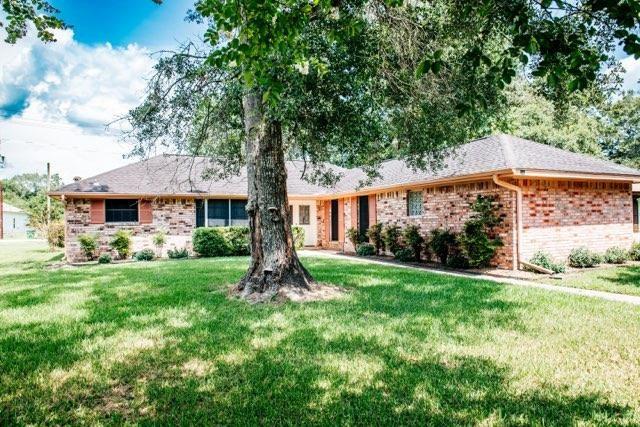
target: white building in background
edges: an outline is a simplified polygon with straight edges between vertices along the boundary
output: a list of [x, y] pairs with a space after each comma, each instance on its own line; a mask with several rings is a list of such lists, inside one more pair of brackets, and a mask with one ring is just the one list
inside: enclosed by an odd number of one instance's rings
[[28, 214], [22, 210], [6, 203], [3, 203], [3, 221], [2, 221], [4, 237], [5, 239], [18, 238], [27, 238], [28, 222]]

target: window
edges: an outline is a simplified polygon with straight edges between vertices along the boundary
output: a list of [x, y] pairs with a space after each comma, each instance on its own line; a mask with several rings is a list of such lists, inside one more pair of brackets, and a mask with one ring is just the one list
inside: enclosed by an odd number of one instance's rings
[[233, 226], [248, 226], [248, 215], [246, 211], [247, 199], [209, 199], [206, 203], [206, 207], [207, 227]]
[[230, 214], [231, 222], [231, 226], [248, 226], [248, 215], [246, 210], [247, 200], [231, 200], [230, 202], [231, 216]]
[[633, 226], [634, 232], [639, 232], [640, 230], [639, 222], [640, 216], [640, 195], [634, 194], [632, 197], [633, 220]]
[[300, 205], [299, 208], [299, 224], [302, 225], [309, 225], [310, 223], [310, 206], [308, 205]]
[[105, 222], [138, 222], [138, 200], [132, 199], [105, 199]]
[[196, 227], [203, 227], [205, 223], [205, 201], [201, 199], [196, 199], [195, 203], [196, 209]]
[[423, 213], [423, 196], [421, 191], [407, 191], [407, 208], [408, 216], [421, 216]]
[[228, 226], [229, 224], [229, 199], [208, 199], [207, 218], [207, 224], [209, 227]]

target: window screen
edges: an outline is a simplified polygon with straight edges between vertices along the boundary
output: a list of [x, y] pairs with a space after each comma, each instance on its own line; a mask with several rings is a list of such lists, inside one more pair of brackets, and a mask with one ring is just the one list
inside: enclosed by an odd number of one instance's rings
[[209, 227], [228, 226], [229, 224], [229, 199], [208, 199], [208, 206], [207, 223]]
[[231, 200], [230, 204], [231, 212], [231, 226], [248, 226], [248, 215], [246, 209], [247, 200]]
[[310, 223], [310, 206], [308, 205], [300, 205], [299, 208], [299, 224], [302, 225], [309, 225]]
[[407, 194], [407, 211], [409, 216], [421, 216], [423, 213], [423, 197], [421, 191], [409, 191]]
[[105, 222], [138, 222], [138, 200], [132, 199], [105, 199]]

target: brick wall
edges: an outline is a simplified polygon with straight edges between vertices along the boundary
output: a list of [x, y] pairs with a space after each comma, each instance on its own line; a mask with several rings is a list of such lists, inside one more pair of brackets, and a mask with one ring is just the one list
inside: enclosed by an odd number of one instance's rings
[[152, 236], [159, 231], [164, 231], [167, 235], [167, 243], [164, 247], [164, 254], [169, 249], [186, 247], [191, 251], [191, 238], [192, 232], [195, 227], [195, 199], [156, 199], [152, 201], [153, 219], [152, 224], [122, 223], [91, 224], [90, 199], [68, 199], [65, 204], [65, 248], [67, 260], [73, 262], [85, 260], [77, 239], [80, 234], [96, 234], [99, 238], [99, 248], [98, 253], [111, 252], [108, 243], [117, 230], [124, 229], [132, 232], [133, 250], [137, 251], [147, 247], [156, 250], [152, 243]]
[[554, 181], [546, 180], [520, 180], [517, 184], [523, 188], [523, 238], [522, 255], [524, 260], [528, 260], [537, 250], [542, 250], [561, 260], [565, 260], [572, 248], [584, 246], [601, 253], [611, 246], [620, 246], [628, 248], [634, 240], [631, 184], [599, 182]]
[[408, 217], [407, 212], [407, 191], [396, 191], [377, 194], [377, 211], [378, 221], [384, 224], [394, 224], [404, 227], [410, 224], [418, 225], [425, 236], [432, 230], [436, 228], [449, 228], [454, 231], [459, 232], [472, 213], [470, 207], [479, 195], [494, 196], [498, 207], [498, 214], [503, 218], [503, 222], [496, 230], [497, 235], [502, 239], [504, 246], [499, 249], [493, 262], [497, 266], [504, 268], [512, 268], [514, 257], [514, 251], [515, 197], [513, 193], [488, 181], [427, 188], [415, 188], [411, 191], [423, 191], [423, 214], [418, 217]]
[[[423, 215], [416, 217], [408, 217], [407, 212], [407, 191], [402, 190], [380, 193], [376, 195], [376, 209], [377, 221], [386, 224], [394, 224], [404, 227], [410, 224], [418, 225], [425, 236], [435, 228], [450, 228], [455, 231], [460, 231], [464, 223], [471, 214], [470, 206], [476, 199], [478, 195], [491, 195], [495, 196], [503, 222], [496, 231], [505, 245], [499, 249], [493, 264], [503, 268], [512, 268], [514, 257], [514, 249], [515, 197], [513, 193], [488, 181], [428, 188], [413, 188], [412, 191], [423, 191]], [[318, 225], [320, 245], [327, 248], [342, 249], [336, 242], [327, 242], [324, 232], [325, 228], [329, 222], [324, 221], [324, 209], [318, 208]], [[345, 230], [352, 226], [350, 211], [351, 199], [345, 199]], [[347, 241], [344, 246], [345, 250], [353, 250], [352, 245]], [[323, 205], [330, 202], [318, 202]]]

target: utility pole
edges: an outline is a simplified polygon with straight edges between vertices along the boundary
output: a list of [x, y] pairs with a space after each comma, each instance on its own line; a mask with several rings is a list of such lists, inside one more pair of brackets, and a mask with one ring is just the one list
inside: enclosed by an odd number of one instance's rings
[[50, 164], [51, 163], [47, 162], [47, 227], [49, 228], [51, 220], [51, 199], [49, 195], [49, 193], [51, 190], [51, 173]]
[[[2, 180], [0, 177], [0, 239], [1, 241], [4, 237], [4, 222], [3, 191], [3, 187]], [[1, 149], [0, 150], [0, 169], [4, 168], [5, 164], [5, 158], [2, 154]], [[0, 139], [0, 149], [1, 147], [1, 143], [2, 141]]]

